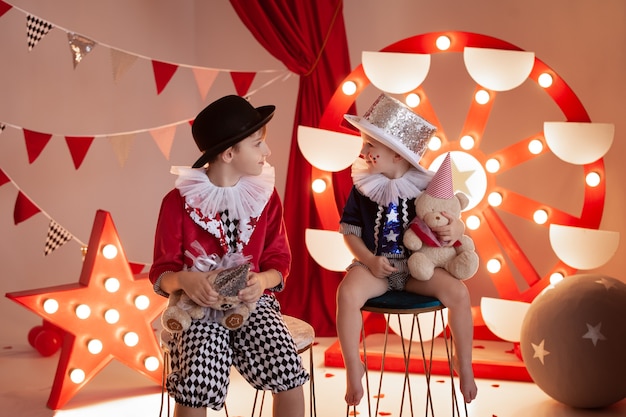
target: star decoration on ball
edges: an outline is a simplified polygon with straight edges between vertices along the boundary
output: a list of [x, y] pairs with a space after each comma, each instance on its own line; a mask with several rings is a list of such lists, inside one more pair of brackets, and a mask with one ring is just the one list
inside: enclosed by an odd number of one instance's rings
[[163, 367], [162, 353], [152, 324], [166, 305], [166, 299], [156, 294], [146, 274], [134, 275], [125, 255], [116, 230], [109, 213], [99, 209], [96, 215], [87, 251], [78, 283], [5, 294], [9, 298], [33, 311], [46, 321], [63, 330], [63, 339], [58, 366], [47, 405], [52, 409], [59, 409], [98, 373], [115, 358], [160, 385]]

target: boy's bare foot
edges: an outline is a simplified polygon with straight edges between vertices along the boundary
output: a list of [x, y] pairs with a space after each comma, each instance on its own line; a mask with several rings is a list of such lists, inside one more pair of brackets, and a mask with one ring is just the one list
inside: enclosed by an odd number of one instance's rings
[[475, 382], [472, 365], [471, 366], [471, 362], [465, 366], [461, 366], [457, 357], [455, 356], [453, 360], [455, 372], [459, 375], [460, 385], [460, 389], [462, 394], [464, 398], [465, 403], [469, 403], [475, 399], [477, 395], [477, 386]]
[[346, 389], [345, 400], [348, 406], [358, 405], [360, 402], [364, 394], [362, 379], [365, 373], [365, 367], [364, 363], [360, 362], [361, 363], [354, 366], [346, 366], [346, 380], [347, 384]]

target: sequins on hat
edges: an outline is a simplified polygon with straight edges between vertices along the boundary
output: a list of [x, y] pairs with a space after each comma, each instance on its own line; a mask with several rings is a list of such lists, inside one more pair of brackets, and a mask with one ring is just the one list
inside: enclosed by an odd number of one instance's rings
[[418, 163], [428, 147], [428, 143], [436, 131], [436, 127], [399, 101], [382, 93], [362, 117], [345, 114], [344, 118], [362, 132], [395, 151], [420, 171], [427, 171]]

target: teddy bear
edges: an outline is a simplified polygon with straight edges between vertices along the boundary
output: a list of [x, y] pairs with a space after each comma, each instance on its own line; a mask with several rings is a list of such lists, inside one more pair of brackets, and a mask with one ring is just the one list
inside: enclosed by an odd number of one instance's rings
[[[202, 255], [195, 257], [193, 266], [189, 270], [205, 272], [226, 267], [216, 275], [212, 275], [209, 279], [211, 285], [219, 295], [218, 301], [207, 307], [200, 306], [192, 300], [181, 289], [170, 295], [166, 309], [162, 313], [161, 320], [163, 327], [171, 333], [178, 333], [182, 332], [190, 327], [192, 320], [198, 320], [203, 319], [218, 322], [228, 330], [235, 330], [243, 326], [250, 314], [256, 308], [256, 303], [244, 303], [238, 299], [238, 292], [246, 286], [250, 265], [241, 254], [226, 254], [221, 260], [216, 256], [207, 256], [203, 249], [196, 245], [198, 249], [202, 251]], [[187, 250], [186, 255], [192, 256]], [[231, 266], [238, 263], [239, 265]]]
[[462, 235], [460, 239], [451, 246], [443, 246], [431, 228], [448, 224], [449, 220], [441, 212], [460, 218], [461, 211], [469, 205], [469, 198], [461, 192], [454, 193], [452, 181], [450, 154], [448, 153], [439, 169], [435, 174], [425, 191], [417, 197], [415, 201], [416, 217], [412, 220], [404, 234], [403, 239], [404, 246], [412, 252], [408, 259], [408, 268], [412, 277], [418, 280], [425, 281], [430, 279], [433, 275], [436, 267], [440, 267], [448, 271], [451, 275], [460, 280], [470, 279], [478, 270], [479, 260], [473, 240], [468, 235]]

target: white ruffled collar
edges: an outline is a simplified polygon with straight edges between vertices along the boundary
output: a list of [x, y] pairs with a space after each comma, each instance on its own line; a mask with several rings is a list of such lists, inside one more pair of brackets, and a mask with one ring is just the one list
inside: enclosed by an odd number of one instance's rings
[[427, 186], [434, 174], [433, 172], [423, 173], [412, 167], [401, 177], [396, 179], [391, 179], [380, 173], [373, 174], [369, 172], [369, 167], [363, 159], [359, 158], [353, 163], [351, 173], [354, 184], [361, 193], [380, 205], [387, 206], [391, 203], [397, 203], [399, 199], [408, 199], [418, 197]]
[[229, 217], [233, 219], [242, 219], [257, 218], [262, 212], [273, 192], [275, 183], [275, 172], [273, 167], [266, 162], [261, 174], [257, 176], [245, 176], [240, 179], [237, 184], [231, 187], [220, 187], [213, 184], [206, 174], [206, 168], [195, 168], [176, 166], [171, 167], [171, 173], [178, 175], [175, 185], [189, 206], [200, 211], [205, 216], [212, 218], [218, 213], [228, 210]]

